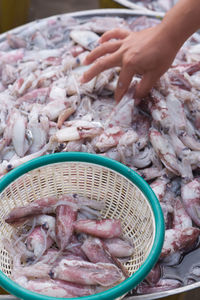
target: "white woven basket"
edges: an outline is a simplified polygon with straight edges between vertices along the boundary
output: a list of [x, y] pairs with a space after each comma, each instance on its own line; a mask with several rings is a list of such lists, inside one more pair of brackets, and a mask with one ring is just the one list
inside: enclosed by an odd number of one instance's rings
[[[14, 229], [9, 225], [4, 222], [4, 217], [15, 207], [23, 206], [42, 197], [53, 196], [59, 196], [65, 194], [71, 194], [75, 193], [93, 200], [102, 201], [106, 204], [101, 212], [102, 218], [107, 218], [120, 219], [122, 224], [123, 232], [124, 237], [131, 241], [134, 245], [135, 250], [129, 261], [124, 264], [128, 270], [130, 276], [136, 272], [143, 264], [149, 255], [155, 239], [155, 216], [149, 201], [142, 191], [130, 180], [118, 172], [108, 167], [97, 164], [94, 162], [74, 161], [59, 161], [41, 166], [33, 169], [16, 178], [5, 187], [0, 195], [0, 220], [1, 224], [0, 243], [0, 270], [9, 277], [11, 273], [12, 265], [12, 261], [8, 253], [3, 246], [2, 239], [5, 237], [9, 239]], [[60, 153], [61, 156], [65, 153]], [[112, 161], [111, 164], [116, 163]], [[77, 158], [77, 154], [74, 154]], [[105, 158], [99, 158], [100, 160]]]

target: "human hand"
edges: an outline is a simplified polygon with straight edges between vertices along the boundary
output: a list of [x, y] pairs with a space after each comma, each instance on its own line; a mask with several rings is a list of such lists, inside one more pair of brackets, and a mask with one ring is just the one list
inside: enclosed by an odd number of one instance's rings
[[132, 32], [127, 30], [115, 29], [107, 32], [103, 34], [99, 41], [100, 45], [91, 52], [86, 58], [84, 64], [89, 64], [94, 63], [89, 70], [85, 72], [82, 79], [82, 84], [89, 81], [103, 71], [113, 67], [120, 66], [121, 69], [115, 94], [116, 101], [119, 102], [128, 89], [134, 75], [142, 75], [141, 81], [137, 84], [134, 96], [136, 98], [142, 98], [147, 95], [150, 90], [161, 76], [170, 66], [176, 54], [179, 49], [180, 45], [170, 38], [170, 34], [160, 25], [146, 29], [139, 32]]

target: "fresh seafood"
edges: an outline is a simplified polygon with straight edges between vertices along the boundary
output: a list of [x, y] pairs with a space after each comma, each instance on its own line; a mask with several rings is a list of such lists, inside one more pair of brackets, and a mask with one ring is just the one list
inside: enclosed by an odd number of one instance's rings
[[83, 251], [89, 259], [90, 261], [94, 263], [98, 262], [107, 263], [111, 263], [112, 261], [111, 257], [106, 251], [103, 243], [102, 240], [94, 237], [89, 237], [91, 238], [86, 239], [82, 245], [81, 247]]
[[[200, 218], [199, 204], [200, 156], [200, 91], [199, 87], [200, 77], [200, 36], [197, 32], [186, 42], [177, 55], [171, 67], [160, 79], [147, 97], [139, 103], [132, 97], [135, 85], [140, 79], [139, 75], [134, 77], [130, 88], [119, 104], [115, 105], [114, 92], [118, 80], [120, 68], [116, 67], [105, 71], [86, 84], [80, 84], [81, 76], [88, 66], [83, 66], [84, 59], [91, 49], [97, 46], [99, 37], [106, 31], [117, 27], [137, 31], [160, 23], [159, 18], [135, 17], [94, 17], [82, 20], [64, 15], [37, 22], [34, 26], [10, 32], [0, 40], [0, 177], [19, 165], [41, 155], [64, 151], [90, 152], [105, 156], [119, 161], [139, 173], [151, 186], [159, 200], [164, 214], [166, 230], [165, 244], [157, 268], [162, 270], [156, 273], [160, 280], [148, 279], [132, 292], [135, 293], [155, 292], [188, 284], [188, 279], [176, 280], [169, 275], [168, 279], [163, 278], [162, 268], [169, 264], [173, 268], [181, 265], [191, 252], [198, 251]], [[38, 263], [44, 257], [54, 263], [66, 251], [80, 259], [86, 259], [87, 253], [77, 236], [85, 236], [85, 228], [93, 235], [93, 239], [101, 239], [110, 253], [118, 258], [130, 256], [135, 246], [120, 238], [120, 227], [113, 236], [112, 222], [107, 220], [102, 222], [100, 212], [101, 204], [94, 201], [92, 207], [89, 200], [85, 201], [73, 196], [73, 201], [55, 198], [39, 199], [27, 206], [19, 207], [7, 214], [6, 222], [11, 225], [30, 226], [29, 235], [34, 235], [34, 228], [40, 228], [43, 239], [39, 248], [35, 248], [33, 240], [29, 245], [29, 250], [24, 248], [23, 238], [15, 236], [14, 240], [18, 248], [18, 256], [23, 262]], [[62, 280], [44, 279], [38, 289], [48, 295], [48, 288], [63, 295], [72, 294], [66, 287], [61, 284]], [[166, 11], [177, 1], [141, 1], [136, 4], [141, 4], [149, 9]], [[25, 280], [22, 275], [20, 281], [31, 289], [36, 289], [37, 279]], [[68, 220], [68, 232], [62, 224], [65, 215], [70, 216]], [[48, 249], [47, 241], [53, 241], [53, 246]], [[111, 235], [106, 236], [107, 226], [109, 226]], [[196, 276], [192, 281], [199, 281], [200, 277]], [[57, 251], [51, 256], [52, 249]], [[28, 239], [26, 232], [24, 239]]]
[[[133, 5], [129, 8], [140, 8], [147, 9], [155, 11], [166, 12], [169, 10], [176, 4], [177, 0], [168, 0], [164, 1], [160, 0], [129, 0], [129, 3]], [[122, 3], [123, 5], [123, 2]]]
[[55, 279], [59, 279], [71, 282], [75, 282], [80, 284], [91, 285], [96, 285], [98, 284], [102, 286], [111, 286], [115, 284], [123, 279], [123, 277], [118, 268], [114, 264], [106, 263], [96, 263], [96, 264], [89, 262], [76, 260], [72, 260], [62, 259], [57, 266], [52, 269], [50, 274], [51, 278]]
[[130, 243], [129, 242], [124, 240], [125, 239], [117, 238], [108, 238], [110, 239], [105, 239], [104, 242], [110, 253], [114, 256], [119, 258], [122, 257], [127, 257], [132, 255], [134, 251], [134, 246], [130, 245]]
[[156, 292], [161, 292], [167, 290], [175, 289], [176, 288], [181, 287], [182, 284], [181, 281], [174, 279], [160, 279], [156, 284], [152, 285], [148, 285], [144, 283], [140, 284], [138, 287], [138, 294], [150, 294]]
[[37, 215], [40, 215], [48, 213], [52, 213], [55, 208], [55, 204], [57, 203], [57, 198], [55, 197], [47, 197], [49, 198], [45, 198], [37, 200], [23, 207], [18, 207], [13, 209], [7, 216], [5, 220], [7, 223], [11, 224], [22, 222], [26, 220], [30, 217]]
[[[5, 221], [19, 230], [13, 233], [10, 239], [4, 239], [3, 243], [13, 261], [13, 266], [11, 278], [24, 287], [36, 292], [47, 295], [53, 294], [58, 297], [72, 297], [93, 294], [111, 287], [119, 283], [129, 276], [128, 271], [124, 265], [118, 260], [117, 256], [122, 257], [130, 257], [134, 252], [134, 247], [122, 237], [121, 220], [102, 219], [99, 211], [99, 215], [92, 214], [95, 210], [101, 210], [105, 205], [98, 200], [90, 200], [83, 196], [66, 194], [59, 197], [52, 197], [36, 200], [23, 207], [17, 208], [13, 208], [9, 214], [5, 217]], [[84, 208], [91, 209], [92, 220], [88, 218], [84, 215]], [[121, 249], [117, 251], [112, 250], [113, 245], [118, 245]], [[120, 235], [121, 238], [112, 238]], [[76, 233], [81, 230], [84, 233]], [[32, 210], [31, 215], [28, 213]], [[33, 210], [34, 207], [38, 209]]]
[[196, 225], [200, 226], [200, 222], [199, 218], [200, 214], [200, 182], [199, 178], [197, 178], [185, 184], [183, 184], [182, 189], [182, 194], [183, 204], [188, 214], [195, 223]]
[[43, 227], [37, 226], [26, 239], [27, 248], [29, 251], [33, 251], [35, 257], [41, 257], [46, 250], [51, 247], [54, 241], [53, 241], [51, 237], [47, 235], [47, 231], [42, 228]]
[[36, 279], [28, 280], [24, 277], [21, 276], [17, 281], [17, 283], [30, 290], [47, 296], [55, 297], [68, 298], [79, 297], [93, 294], [94, 293], [94, 289], [92, 287], [88, 286], [79, 285], [75, 283], [72, 283], [60, 280], [56, 280]]
[[99, 237], [103, 238], [107, 238], [120, 237], [122, 233], [121, 222], [118, 220], [108, 219], [102, 220], [80, 220], [75, 222], [74, 224], [74, 228], [76, 231], [85, 233]]
[[[74, 208], [69, 205], [60, 204], [62, 205], [58, 205], [56, 209], [56, 241], [58, 246], [61, 250], [65, 249], [69, 242], [72, 234], [73, 232], [74, 221], [76, 220], [77, 214], [77, 208]], [[73, 201], [73, 197], [72, 196], [69, 200], [69, 201]]]

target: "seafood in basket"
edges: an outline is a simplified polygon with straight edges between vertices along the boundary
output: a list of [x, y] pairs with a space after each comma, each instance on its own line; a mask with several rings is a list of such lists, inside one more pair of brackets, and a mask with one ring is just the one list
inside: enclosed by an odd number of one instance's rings
[[73, 295], [77, 297], [88, 293], [91, 300], [95, 298], [104, 299], [122, 297], [146, 277], [159, 258], [164, 240], [164, 220], [162, 211], [158, 200], [148, 185], [139, 175], [122, 164], [102, 156], [86, 153], [64, 152], [42, 156], [20, 166], [7, 175], [1, 180], [0, 193], [1, 208], [0, 215], [1, 228], [0, 247], [1, 256], [0, 267], [0, 283], [6, 290], [22, 299], [36, 298], [53, 300], [52, 295], [69, 297]]
[[22, 207], [16, 207], [5, 217], [5, 222], [16, 228], [9, 240], [5, 238], [3, 242], [13, 261], [11, 279], [28, 289], [32, 291], [51, 296], [60, 297], [76, 297], [93, 294], [107, 289], [119, 283], [129, 276], [128, 272], [119, 259], [126, 258], [127, 261], [134, 251], [134, 246], [132, 245], [122, 237], [122, 227], [119, 219], [102, 219], [100, 213], [105, 204], [98, 201], [92, 200], [76, 195], [67, 194], [60, 197], [48, 197], [37, 200]]
[[103, 72], [87, 84], [80, 84], [80, 78], [87, 67], [82, 65], [84, 58], [98, 43], [99, 36], [107, 30], [118, 27], [136, 31], [155, 25], [160, 20], [146, 17], [137, 18], [131, 17], [95, 17], [83, 20], [65, 15], [48, 19], [44, 22], [39, 22], [20, 31], [8, 33], [0, 45], [0, 70], [1, 74], [0, 89], [0, 172], [1, 176], [23, 163], [45, 154], [67, 151], [96, 153], [121, 162], [139, 173], [151, 186], [160, 201], [165, 219], [166, 230], [165, 241], [159, 262], [145, 280], [132, 292], [141, 294], [175, 288], [198, 281], [200, 277], [193, 274], [198, 265], [194, 266], [186, 273], [163, 277], [163, 268], [180, 265], [191, 251], [195, 252], [199, 246], [200, 224], [200, 175], [200, 91], [199, 87], [200, 75], [200, 37], [197, 32], [188, 40], [179, 52], [171, 68], [164, 74], [146, 99], [137, 104], [132, 97], [132, 90], [134, 83], [141, 79], [137, 76], [133, 78], [133, 84], [120, 103], [116, 105], [113, 96], [119, 74], [119, 68], [114, 68]]

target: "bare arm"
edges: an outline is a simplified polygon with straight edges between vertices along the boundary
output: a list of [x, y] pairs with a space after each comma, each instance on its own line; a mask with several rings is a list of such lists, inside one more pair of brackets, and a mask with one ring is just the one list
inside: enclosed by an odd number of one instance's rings
[[83, 74], [82, 82], [87, 82], [104, 70], [117, 66], [121, 67], [118, 83], [115, 93], [115, 97], [116, 101], [120, 101], [128, 88], [133, 76], [136, 74], [142, 75], [142, 79], [136, 88], [136, 97], [141, 98], [145, 96], [153, 86], [158, 79], [166, 72], [172, 63], [178, 51], [185, 41], [196, 31], [200, 28], [200, 0], [180, 0], [165, 16], [161, 24], [154, 27], [143, 30], [139, 32], [132, 32], [119, 29], [115, 29], [104, 33], [100, 39], [100, 45], [89, 54], [85, 60], [85, 64], [89, 64], [94, 63], [88, 71]]

